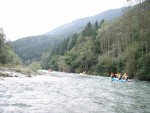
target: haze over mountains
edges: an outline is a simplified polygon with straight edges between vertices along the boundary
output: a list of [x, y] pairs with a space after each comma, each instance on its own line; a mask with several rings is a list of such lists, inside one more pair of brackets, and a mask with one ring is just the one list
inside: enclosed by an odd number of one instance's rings
[[41, 35], [37, 36], [31, 36], [20, 39], [17, 40], [12, 42], [12, 44], [16, 54], [25, 62], [28, 61], [28, 63], [34, 59], [39, 59], [42, 54], [43, 53], [49, 49], [54, 47], [61, 41], [66, 38], [67, 38], [71, 37], [74, 33], [78, 33], [82, 31], [87, 24], [89, 22], [93, 23], [92, 24], [97, 21], [100, 22], [102, 19], [110, 21], [122, 15], [123, 13], [121, 8], [117, 9], [114, 9], [108, 10], [97, 15], [84, 18], [76, 20], [70, 23], [63, 25], [60, 26], [53, 30]]
[[110, 21], [111, 20], [115, 19], [117, 17], [122, 15], [122, 9], [118, 8], [119, 9], [111, 9], [96, 15], [92, 16], [79, 19], [67, 24], [63, 25], [62, 25], [51, 31], [46, 34], [51, 35], [58, 35], [56, 36], [64, 35], [66, 36], [71, 35], [75, 33], [79, 33], [83, 28], [84, 30], [84, 28], [88, 22], [91, 22], [92, 24], [97, 21], [99, 22], [103, 19]]

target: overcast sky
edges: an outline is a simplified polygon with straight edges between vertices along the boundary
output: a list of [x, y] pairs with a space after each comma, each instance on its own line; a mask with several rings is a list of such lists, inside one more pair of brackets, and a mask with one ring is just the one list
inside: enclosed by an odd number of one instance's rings
[[0, 28], [2, 27], [4, 30], [5, 35], [6, 33], [6, 38], [12, 40], [12, 41], [21, 38], [28, 36], [37, 35], [45, 33], [55, 28], [60, 25], [71, 22], [72, 21], [81, 18], [94, 15], [109, 9], [119, 8], [125, 6], [126, 4], [126, 0], [0, 0]]

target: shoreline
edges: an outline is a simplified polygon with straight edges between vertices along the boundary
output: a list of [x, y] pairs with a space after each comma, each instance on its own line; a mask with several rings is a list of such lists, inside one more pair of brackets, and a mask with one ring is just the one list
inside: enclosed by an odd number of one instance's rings
[[31, 77], [39, 75], [39, 74], [34, 72], [30, 70], [27, 70], [27, 72], [24, 72], [20, 69], [14, 68], [4, 67], [0, 67], [0, 78], [11, 77]]

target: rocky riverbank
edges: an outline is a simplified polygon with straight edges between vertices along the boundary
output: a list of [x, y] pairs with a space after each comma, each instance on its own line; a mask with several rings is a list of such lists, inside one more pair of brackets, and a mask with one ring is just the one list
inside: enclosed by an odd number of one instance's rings
[[21, 70], [23, 69], [14, 68], [0, 67], [0, 77], [30, 77], [38, 75], [38, 73], [36, 73], [30, 70], [24, 71]]

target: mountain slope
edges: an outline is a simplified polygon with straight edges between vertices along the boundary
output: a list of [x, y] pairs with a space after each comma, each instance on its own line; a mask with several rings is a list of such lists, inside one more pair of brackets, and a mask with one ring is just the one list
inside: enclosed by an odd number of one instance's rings
[[53, 49], [53, 53], [50, 53], [50, 56], [42, 60], [42, 67], [46, 69], [51, 69], [66, 72], [80, 73], [86, 71], [87, 74], [94, 75], [110, 76], [111, 72], [120, 74], [119, 78], [123, 77], [125, 80], [127, 76], [120, 76], [124, 74], [127, 74], [129, 78], [133, 78], [137, 79], [150, 81], [150, 17], [150, 0], [146, 0], [142, 2], [140, 0], [138, 4], [126, 10], [126, 12], [120, 17], [111, 22], [106, 21], [102, 21], [99, 25], [94, 24], [93, 27], [89, 22], [87, 25], [83, 30], [83, 31], [72, 38], [63, 41], [58, 47]]
[[122, 8], [117, 8], [119, 9], [114, 9], [108, 10], [99, 14], [98, 14], [94, 16], [84, 18], [76, 20], [68, 24], [63, 25], [47, 33], [49, 35], [61, 35], [66, 36], [76, 33], [78, 33], [83, 30], [87, 23], [90, 22], [93, 24], [96, 21], [100, 22], [103, 18], [105, 20], [109, 20], [109, 21], [114, 19], [122, 15], [123, 14], [122, 12]]
[[51, 36], [44, 35], [40, 35], [38, 36], [34, 36], [28, 37], [21, 39], [20, 39], [16, 41], [12, 42], [12, 45], [14, 49], [16, 54], [23, 60], [23, 63], [28, 64], [33, 60], [36, 60], [40, 58], [42, 53], [44, 53], [44, 52], [48, 50], [46, 49], [52, 48], [56, 45], [58, 41], [53, 37]]
[[14, 49], [16, 54], [21, 58], [22, 58], [23, 62], [28, 64], [29, 63], [33, 60], [38, 59], [40, 58], [41, 54], [45, 52], [48, 49], [55, 47], [58, 43], [60, 41], [66, 38], [71, 37], [74, 33], [78, 33], [83, 30], [86, 25], [89, 21], [92, 23], [93, 23], [96, 21], [100, 22], [103, 19], [108, 20], [112, 20], [122, 15], [122, 9], [112, 9], [114, 10], [109, 10], [101, 13], [97, 15], [80, 19], [79, 19], [68, 24], [63, 25], [49, 32], [42, 35], [36, 36], [27, 37], [17, 40], [13, 42], [12, 43]]

